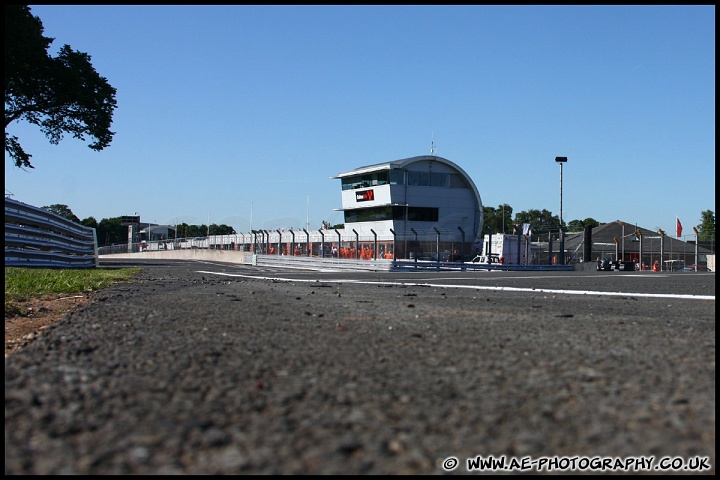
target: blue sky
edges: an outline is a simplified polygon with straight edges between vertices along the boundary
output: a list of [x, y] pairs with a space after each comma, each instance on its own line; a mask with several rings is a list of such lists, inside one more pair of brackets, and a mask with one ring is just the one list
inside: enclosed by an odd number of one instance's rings
[[111, 128], [116, 134], [110, 147], [97, 153], [70, 136], [54, 146], [33, 126], [15, 122], [6, 130], [19, 137], [35, 168], [20, 170], [5, 156], [5, 189], [16, 200], [36, 206], [67, 204], [80, 219], [140, 214], [141, 221], [165, 224], [228, 224], [237, 230], [320, 227], [323, 220], [342, 224], [340, 181], [330, 177], [361, 166], [430, 153], [433, 141], [436, 154], [457, 164], [473, 178], [485, 207], [508, 203], [516, 212], [542, 208], [560, 214], [560, 172], [555, 156], [567, 156], [562, 179], [563, 219], [621, 220], [673, 234], [677, 214], [687, 235], [700, 221], [702, 211], [715, 209], [715, 6], [266, 6], [30, 5], [54, 41], [49, 51], [54, 57], [64, 43], [91, 56], [92, 66], [116, 88], [118, 105]]

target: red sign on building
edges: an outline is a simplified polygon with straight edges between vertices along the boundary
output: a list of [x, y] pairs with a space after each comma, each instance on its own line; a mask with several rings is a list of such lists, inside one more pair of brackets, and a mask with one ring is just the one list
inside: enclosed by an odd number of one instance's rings
[[359, 202], [371, 201], [374, 200], [374, 192], [371, 188], [371, 190], [357, 191], [356, 194], [356, 201]]

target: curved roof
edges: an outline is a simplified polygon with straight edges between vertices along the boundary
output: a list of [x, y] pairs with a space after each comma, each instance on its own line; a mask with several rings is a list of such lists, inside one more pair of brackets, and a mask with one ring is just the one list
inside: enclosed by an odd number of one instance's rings
[[448, 165], [462, 175], [474, 193], [478, 203], [478, 207], [481, 212], [483, 208], [481, 198], [475, 184], [466, 172], [456, 164], [442, 157], [431, 155], [423, 155], [371, 165], [360, 167], [350, 171], [343, 172], [332, 178], [339, 179], [350, 176], [373, 172], [382, 170], [403, 169], [413, 163], [424, 161], [434, 161]]

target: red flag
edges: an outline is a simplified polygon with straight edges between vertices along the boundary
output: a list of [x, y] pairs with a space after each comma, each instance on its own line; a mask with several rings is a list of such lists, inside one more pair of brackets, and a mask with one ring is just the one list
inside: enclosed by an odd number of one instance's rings
[[679, 218], [676, 217], [676, 221], [677, 223], [676, 227], [677, 233], [677, 237], [680, 238], [682, 233], [682, 225], [679, 219]]

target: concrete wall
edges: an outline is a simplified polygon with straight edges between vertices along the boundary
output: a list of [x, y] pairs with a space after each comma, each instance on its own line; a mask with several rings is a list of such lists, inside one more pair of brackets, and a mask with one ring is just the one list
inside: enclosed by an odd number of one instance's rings
[[168, 259], [191, 260], [216, 261], [220, 262], [244, 264], [252, 264], [252, 253], [248, 252], [228, 250], [200, 249], [184, 249], [180, 250], [152, 251], [147, 251], [135, 253], [123, 253], [108, 255], [99, 255], [100, 260], [125, 259], [133, 259], [137, 260], [146, 259]]

